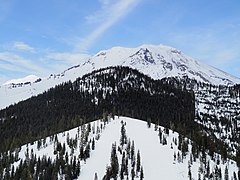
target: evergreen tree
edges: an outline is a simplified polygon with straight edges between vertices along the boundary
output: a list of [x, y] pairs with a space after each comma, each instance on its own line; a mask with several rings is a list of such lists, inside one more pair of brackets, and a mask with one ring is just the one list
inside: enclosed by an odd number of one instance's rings
[[188, 168], [188, 174], [189, 180], [192, 180], [191, 165], [189, 163]]
[[111, 167], [109, 166], [106, 167], [106, 172], [103, 178], [103, 180], [110, 180], [111, 176], [112, 176], [111, 173]]
[[126, 174], [128, 178], [129, 173], [128, 172], [128, 157], [130, 156], [127, 156], [125, 162], [125, 167], [126, 165], [125, 170], [125, 176]]
[[143, 169], [143, 167], [141, 167], [140, 176], [140, 180], [143, 180], [144, 176]]
[[96, 174], [95, 172], [94, 179], [94, 180], [98, 180], [97, 172]]
[[121, 180], [124, 179], [124, 174], [126, 166], [125, 163], [125, 152], [124, 150], [122, 157], [121, 167], [120, 172], [120, 178]]
[[132, 180], [134, 180], [135, 175], [135, 171], [133, 167], [131, 170], [131, 176]]
[[140, 157], [140, 151], [138, 149], [137, 156], [137, 164], [136, 169], [137, 173], [140, 172], [141, 164], [140, 160], [141, 162]]
[[229, 180], [229, 173], [228, 175], [229, 171], [228, 173], [228, 167], [227, 166], [225, 167], [224, 180]]
[[80, 154], [79, 155], [81, 160], [85, 159], [84, 158], [84, 150], [82, 145], [80, 148]]
[[131, 149], [130, 153], [132, 153], [130, 155], [132, 156], [130, 156], [132, 160], [135, 155], [135, 150], [134, 141], [132, 141], [131, 145]]
[[122, 147], [125, 143], [126, 144], [127, 139], [126, 134], [126, 130], [124, 124], [125, 123], [122, 123], [121, 130], [120, 140], [120, 144]]
[[92, 150], [95, 150], [95, 141], [93, 137], [92, 142]]
[[111, 160], [111, 176], [113, 179], [117, 179], [118, 174], [119, 170], [118, 157], [117, 159], [116, 148], [116, 144], [114, 144], [112, 145]]
[[77, 163], [76, 172], [77, 176], [81, 175], [80, 174], [81, 168], [80, 161], [79, 159]]

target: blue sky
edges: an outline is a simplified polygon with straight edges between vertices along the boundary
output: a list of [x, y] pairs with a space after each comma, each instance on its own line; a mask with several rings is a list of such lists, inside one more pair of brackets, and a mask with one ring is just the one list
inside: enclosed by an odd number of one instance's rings
[[52, 73], [58, 73], [71, 66], [79, 63], [84, 56], [83, 54], [94, 54], [103, 49], [107, 49], [116, 46], [136, 47], [142, 44], [165, 44], [176, 48], [204, 63], [209, 64], [234, 75], [240, 77], [240, 0], [180, 0], [93, 0], [89, 1], [79, 0], [0, 0], [0, 85], [10, 79], [23, 77], [27, 75], [34, 74], [41, 77], [45, 77]]

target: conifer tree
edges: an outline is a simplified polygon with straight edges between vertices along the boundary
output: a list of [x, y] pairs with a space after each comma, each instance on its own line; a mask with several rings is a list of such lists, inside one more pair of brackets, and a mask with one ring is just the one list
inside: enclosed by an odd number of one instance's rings
[[224, 180], [229, 180], [228, 167], [226, 165], [225, 169]]
[[130, 156], [132, 160], [135, 155], [135, 150], [134, 141], [132, 141], [131, 148], [131, 153], [130, 151], [131, 155], [130, 153], [131, 156]]
[[124, 125], [122, 122], [121, 130], [120, 143], [120, 144], [123, 148], [124, 143], [125, 144], [127, 140], [126, 134], [126, 130]]
[[124, 150], [122, 157], [121, 167], [120, 172], [120, 179], [122, 180], [124, 178], [125, 166], [126, 168], [125, 161], [126, 163], [125, 158], [125, 152]]
[[76, 172], [77, 176], [81, 175], [80, 174], [81, 168], [80, 161], [79, 159], [77, 163]]
[[127, 175], [127, 178], [129, 174], [128, 171], [128, 157], [127, 155], [125, 162], [125, 173], [123, 174]]
[[80, 148], [80, 154], [79, 155], [81, 160], [85, 159], [84, 158], [84, 150], [82, 145]]
[[94, 180], [98, 180], [97, 172], [96, 174], [95, 172], [94, 179]]
[[143, 169], [143, 167], [141, 167], [140, 176], [140, 180], [143, 180], [144, 176]]
[[140, 155], [140, 151], [138, 149], [137, 156], [137, 164], [136, 169], [137, 173], [140, 172], [141, 164]]
[[117, 179], [118, 174], [119, 170], [118, 157], [117, 159], [116, 148], [116, 143], [112, 145], [111, 160], [111, 177], [115, 179]]
[[95, 150], [95, 141], [93, 137], [92, 142], [92, 150]]
[[134, 180], [135, 175], [135, 171], [133, 167], [131, 170], [131, 176], [132, 180]]

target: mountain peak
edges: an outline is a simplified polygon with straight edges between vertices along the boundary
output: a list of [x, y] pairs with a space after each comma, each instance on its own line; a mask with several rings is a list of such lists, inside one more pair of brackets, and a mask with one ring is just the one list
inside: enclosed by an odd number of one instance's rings
[[127, 66], [138, 69], [140, 71], [150, 76], [155, 79], [161, 79], [167, 77], [182, 77], [187, 76], [198, 81], [216, 85], [232, 85], [238, 83], [240, 83], [240, 79], [206, 64], [204, 64], [186, 55], [178, 49], [168, 46], [160, 44], [159, 45], [144, 44], [135, 48], [117, 47], [112, 48], [107, 50], [101, 51], [91, 58], [90, 60], [93, 64], [93, 69], [96, 69], [109, 66], [113, 66], [120, 65]]

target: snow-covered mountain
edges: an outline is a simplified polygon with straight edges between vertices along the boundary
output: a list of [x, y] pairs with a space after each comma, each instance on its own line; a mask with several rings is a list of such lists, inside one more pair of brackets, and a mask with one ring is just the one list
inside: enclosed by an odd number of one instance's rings
[[110, 66], [128, 66], [136, 69], [145, 74], [146, 74], [155, 79], [160, 79], [166, 77], [180, 77], [187, 76], [192, 79], [199, 81], [216, 85], [222, 84], [223, 85], [232, 85], [240, 82], [240, 79], [215, 68], [197, 61], [181, 52], [181, 51], [174, 48], [162, 45], [142, 45], [142, 46], [134, 48], [114, 47], [108, 50], [104, 50], [91, 57], [86, 59], [83, 63], [72, 67], [59, 74], [51, 75], [49, 77], [40, 79], [34, 78], [33, 83], [25, 83], [30, 81], [28, 81], [21, 79], [21, 81], [10, 81], [0, 87], [0, 109], [25, 99], [43, 92], [56, 85], [69, 80], [73, 81], [78, 77], [97, 69]]
[[4, 85], [16, 86], [20, 86], [30, 84], [32, 83], [41, 81], [41, 78], [38, 77], [34, 75], [30, 75], [22, 78], [14, 79], [8, 81], [3, 84]]
[[233, 76], [208, 65], [199, 62], [181, 52], [181, 51], [174, 48], [162, 45], [154, 46], [156, 45], [143, 45], [136, 48], [131, 48], [115, 47], [111, 49], [99, 52], [89, 60], [93, 67], [96, 68], [104, 66], [115, 65], [120, 65], [127, 66], [138, 69], [140, 71], [150, 76], [155, 79], [161, 79], [165, 77], [170, 77], [179, 76], [177, 77], [187, 76], [198, 81], [209, 83], [217, 85], [219, 84], [228, 85], [239, 83], [240, 79]]
[[[115, 116], [115, 119], [108, 118], [108, 121], [99, 120], [75, 128], [37, 141], [23, 146], [10, 153], [14, 161], [5, 173], [12, 174], [16, 176], [25, 169], [31, 169], [32, 162], [36, 165], [31, 173], [32, 177], [49, 177], [61, 179], [80, 179], [87, 180], [95, 178], [102, 179], [107, 172], [108, 167], [113, 170], [111, 159], [113, 155], [112, 148], [114, 144], [118, 168], [117, 179], [120, 180], [122, 170], [123, 172], [123, 179], [132, 179], [133, 175], [135, 180], [141, 179], [140, 173], [137, 169], [138, 163], [138, 150], [139, 152], [140, 165], [143, 170], [143, 179], [150, 180], [168, 179], [175, 180], [198, 179], [221, 179], [221, 177], [232, 179], [237, 177], [238, 168], [235, 162], [229, 159], [223, 160], [221, 155], [215, 153], [211, 156], [205, 152], [199, 152], [191, 140], [163, 127], [152, 124], [149, 128], [146, 122], [136, 119]], [[47, 159], [47, 166], [43, 165]], [[88, 157], [83, 156], [87, 153]], [[71, 171], [67, 171], [70, 167]], [[125, 138], [125, 141], [120, 140]]]

